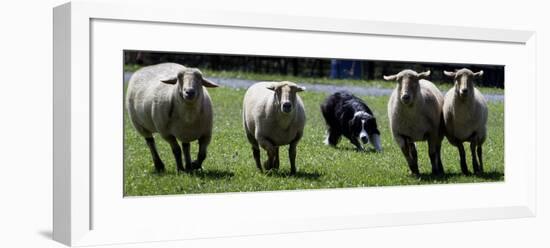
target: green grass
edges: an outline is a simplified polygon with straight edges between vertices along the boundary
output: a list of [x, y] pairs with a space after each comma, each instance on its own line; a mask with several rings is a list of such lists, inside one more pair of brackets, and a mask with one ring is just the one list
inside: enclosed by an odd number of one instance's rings
[[[357, 86], [381, 88], [395, 88], [395, 82], [390, 82], [382, 80], [372, 80], [350, 79], [333, 79], [326, 77], [304, 77], [288, 75], [255, 73], [251, 72], [237, 71], [220, 71], [205, 69], [200, 69], [206, 77], [232, 78], [249, 80], [268, 81], [291, 81], [299, 83], [312, 83], [319, 84], [342, 85]], [[504, 89], [493, 87], [477, 87], [483, 94], [504, 94]], [[443, 93], [447, 91], [453, 86], [450, 83], [434, 82]], [[141, 67], [137, 65], [125, 65], [124, 67], [125, 71], [135, 71]]]
[[134, 72], [141, 68], [143, 66], [141, 66], [137, 64], [126, 64], [123, 66], [123, 70], [126, 71]]
[[[425, 142], [417, 143], [420, 169], [422, 174], [420, 178], [411, 177], [405, 160], [390, 134], [386, 109], [388, 97], [363, 97], [377, 115], [383, 149], [383, 153], [363, 152], [355, 152], [348, 140], [343, 138], [337, 148], [328, 147], [323, 144], [325, 129], [324, 121], [319, 110], [319, 104], [328, 94], [308, 91], [300, 93], [307, 111], [307, 120], [304, 136], [298, 146], [297, 165], [298, 175], [289, 176], [289, 166], [287, 146], [281, 148], [281, 166], [278, 172], [268, 174], [260, 173], [255, 166], [250, 146], [245, 136], [241, 121], [241, 112], [244, 89], [217, 88], [208, 90], [213, 100], [215, 114], [213, 138], [208, 151], [208, 156], [203, 165], [203, 170], [189, 174], [176, 172], [175, 161], [167, 143], [156, 135], [156, 139], [160, 154], [166, 166], [166, 172], [162, 174], [155, 173], [149, 151], [143, 138], [133, 129], [125, 113], [124, 138], [124, 195], [129, 196], [202, 193], [261, 191], [377, 186], [488, 182], [504, 180], [504, 103], [489, 103], [488, 139], [484, 145], [485, 174], [480, 176], [463, 176], [460, 171], [457, 149], [453, 147], [445, 140], [443, 145], [442, 158], [446, 173], [445, 177], [430, 177], [431, 168], [427, 154], [427, 146]], [[192, 157], [196, 157], [197, 145], [195, 141], [192, 145]], [[471, 160], [468, 153], [468, 164], [472, 172]], [[262, 149], [262, 161], [267, 157]]]

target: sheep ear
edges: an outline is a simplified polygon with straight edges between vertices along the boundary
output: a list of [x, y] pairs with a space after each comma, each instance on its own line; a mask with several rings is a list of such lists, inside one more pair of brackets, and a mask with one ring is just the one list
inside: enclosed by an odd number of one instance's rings
[[273, 84], [270, 85], [266, 87], [266, 88], [270, 90], [275, 91], [277, 87], [277, 85]]
[[421, 79], [425, 79], [429, 77], [431, 73], [431, 71], [429, 70], [425, 72], [423, 72], [418, 74], [418, 78]]
[[203, 78], [202, 81], [202, 85], [206, 87], [212, 88], [219, 87], [219, 85], [207, 79]]
[[395, 81], [397, 79], [397, 75], [394, 75], [386, 76], [385, 75], [383, 76], [384, 80], [389, 81]]
[[297, 86], [295, 87], [296, 91], [297, 92], [301, 92], [306, 90], [306, 88], [302, 86]]
[[455, 77], [456, 76], [456, 72], [454, 72], [444, 71], [444, 75], [448, 76], [449, 77]]
[[483, 70], [479, 70], [481, 71], [474, 73], [474, 77], [479, 77], [483, 76], [484, 73]]
[[173, 77], [168, 79], [162, 80], [160, 81], [167, 84], [176, 84], [177, 82], [177, 77]]

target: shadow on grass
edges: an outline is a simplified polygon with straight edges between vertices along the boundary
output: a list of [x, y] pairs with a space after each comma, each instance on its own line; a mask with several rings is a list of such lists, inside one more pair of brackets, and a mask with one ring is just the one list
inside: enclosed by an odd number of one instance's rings
[[190, 176], [198, 177], [202, 179], [226, 179], [230, 178], [234, 176], [234, 173], [230, 171], [221, 170], [213, 169], [204, 169], [195, 171], [189, 173]]
[[458, 172], [446, 173], [443, 175], [432, 175], [431, 173], [427, 174], [421, 174], [419, 178], [422, 180], [426, 180], [428, 181], [433, 180], [442, 181], [446, 181], [452, 178], [461, 177], [475, 177], [482, 178], [482, 179], [494, 181], [503, 180], [504, 174], [503, 172], [492, 171], [490, 172], [485, 172], [481, 174], [477, 174], [465, 175], [461, 173]]
[[266, 175], [276, 177], [295, 178], [305, 179], [310, 180], [318, 180], [321, 175], [320, 173], [316, 172], [297, 171], [294, 175], [290, 175], [290, 171], [275, 171], [271, 170], [271, 171], [266, 172]]
[[484, 172], [483, 174], [477, 175], [475, 176], [477, 177], [489, 180], [495, 180], [493, 181], [500, 180], [504, 180], [504, 173], [502, 172], [492, 171], [490, 172]]
[[366, 147], [365, 150], [358, 150], [354, 147], [348, 146], [339, 146], [335, 147], [331, 147], [334, 149], [346, 151], [350, 151], [360, 153], [378, 153], [374, 148], [370, 147]]
[[234, 172], [224, 170], [210, 169], [203, 169], [201, 170], [197, 170], [189, 172], [185, 172], [167, 171], [159, 173], [159, 172], [152, 171], [151, 173], [152, 175], [160, 177], [170, 175], [170, 176], [187, 175], [193, 177], [197, 177], [203, 179], [226, 179], [230, 178], [234, 176]]

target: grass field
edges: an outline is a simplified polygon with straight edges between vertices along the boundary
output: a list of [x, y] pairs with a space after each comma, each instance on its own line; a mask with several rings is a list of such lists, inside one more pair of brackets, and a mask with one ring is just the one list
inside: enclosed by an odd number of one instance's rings
[[[241, 112], [244, 89], [218, 88], [208, 90], [213, 100], [215, 118], [214, 123], [213, 138], [208, 151], [208, 156], [203, 165], [204, 170], [191, 173], [177, 173], [174, 159], [168, 144], [156, 135], [160, 155], [166, 166], [166, 172], [162, 174], [155, 173], [149, 151], [144, 140], [131, 125], [125, 111], [124, 140], [124, 192], [126, 196], [227, 192], [261, 191], [378, 186], [484, 182], [504, 180], [504, 102], [489, 102], [488, 138], [484, 146], [484, 167], [486, 173], [480, 176], [462, 176], [458, 160], [458, 151], [445, 140], [442, 151], [442, 159], [446, 173], [444, 177], [430, 177], [431, 167], [428, 160], [426, 143], [418, 143], [419, 165], [422, 176], [418, 178], [409, 175], [409, 171], [404, 158], [391, 136], [388, 126], [388, 119], [386, 111], [387, 96], [363, 98], [375, 112], [380, 130], [383, 149], [383, 153], [363, 152], [356, 152], [347, 139], [343, 139], [336, 149], [323, 144], [325, 129], [324, 121], [319, 110], [319, 105], [328, 94], [315, 92], [304, 92], [300, 93], [306, 107], [307, 119], [304, 136], [298, 146], [297, 165], [297, 174], [289, 177], [289, 167], [287, 147], [281, 147], [281, 167], [279, 171], [267, 174], [260, 173], [255, 166], [250, 146], [245, 136], [241, 121]], [[197, 145], [195, 141], [191, 146], [193, 159], [196, 157]], [[468, 164], [472, 172], [471, 160], [468, 153]], [[262, 149], [262, 161], [267, 157]]]

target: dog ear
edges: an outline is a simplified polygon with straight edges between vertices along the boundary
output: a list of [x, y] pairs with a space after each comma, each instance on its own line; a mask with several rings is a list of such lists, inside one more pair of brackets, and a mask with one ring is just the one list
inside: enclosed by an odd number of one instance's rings
[[348, 122], [348, 127], [351, 127], [349, 128], [353, 127], [354, 123], [356, 119], [356, 116], [353, 116]]
[[367, 120], [367, 128], [377, 132], [379, 133], [378, 128], [377, 130], [377, 125], [376, 118], [374, 116], [370, 116], [372, 117]]

